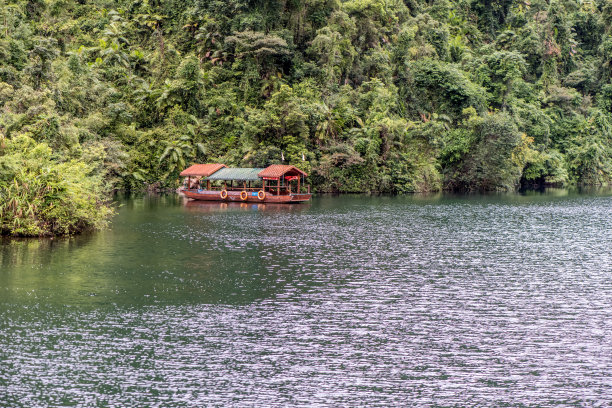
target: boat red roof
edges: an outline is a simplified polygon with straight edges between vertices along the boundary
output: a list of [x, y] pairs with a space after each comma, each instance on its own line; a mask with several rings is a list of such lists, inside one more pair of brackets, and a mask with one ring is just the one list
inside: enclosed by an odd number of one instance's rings
[[280, 165], [271, 165], [264, 169], [260, 172], [258, 174], [259, 177], [269, 179], [277, 179], [283, 176], [301, 176], [299, 175], [307, 176], [307, 174], [294, 166], [288, 165]]
[[191, 166], [180, 173], [180, 176], [186, 177], [191, 176], [196, 176], [207, 177], [213, 174], [222, 168], [227, 167], [223, 164], [217, 163], [208, 163], [204, 164], [196, 164]]

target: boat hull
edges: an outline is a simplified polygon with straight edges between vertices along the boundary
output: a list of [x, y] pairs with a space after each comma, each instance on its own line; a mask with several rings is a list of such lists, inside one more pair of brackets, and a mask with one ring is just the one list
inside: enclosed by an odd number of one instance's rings
[[269, 203], [299, 203], [309, 201], [311, 198], [312, 194], [298, 194], [276, 195], [268, 194], [268, 192], [262, 200], [257, 196], [257, 192], [248, 192], [246, 199], [242, 199], [240, 195], [242, 191], [227, 191], [227, 196], [224, 198], [221, 197], [221, 192], [212, 190], [184, 190], [182, 194], [191, 199], [205, 201], [244, 202]]

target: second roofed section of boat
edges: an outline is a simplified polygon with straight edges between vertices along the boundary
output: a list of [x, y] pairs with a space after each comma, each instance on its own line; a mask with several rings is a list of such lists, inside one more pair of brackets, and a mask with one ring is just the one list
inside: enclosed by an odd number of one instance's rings
[[216, 181], [257, 181], [261, 178], [257, 175], [265, 168], [230, 168], [226, 167], [220, 169], [206, 178], [207, 180]]

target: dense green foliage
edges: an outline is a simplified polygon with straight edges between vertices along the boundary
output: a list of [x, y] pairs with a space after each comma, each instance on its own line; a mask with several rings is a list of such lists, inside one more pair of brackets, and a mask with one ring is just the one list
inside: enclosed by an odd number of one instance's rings
[[607, 183], [612, 175], [612, 2], [608, 0], [428, 0], [164, 0], [79, 1], [75, 0], [0, 0], [0, 136], [10, 141], [25, 136], [53, 148], [56, 166], [69, 166], [77, 160], [88, 163], [109, 187], [134, 189], [155, 183], [170, 187], [176, 185], [180, 169], [193, 162], [222, 162], [229, 165], [258, 166], [284, 162], [303, 168], [318, 191], [366, 191], [395, 193], [444, 189], [479, 190], [513, 189], [522, 184], [563, 183]]
[[82, 160], [70, 159], [59, 161], [54, 159], [50, 148], [45, 143], [37, 143], [27, 136], [21, 135], [2, 143], [3, 154], [0, 158], [0, 233], [20, 236], [67, 235], [93, 228], [99, 228], [105, 225], [113, 209], [99, 200], [103, 195], [101, 177], [94, 173], [100, 173]]

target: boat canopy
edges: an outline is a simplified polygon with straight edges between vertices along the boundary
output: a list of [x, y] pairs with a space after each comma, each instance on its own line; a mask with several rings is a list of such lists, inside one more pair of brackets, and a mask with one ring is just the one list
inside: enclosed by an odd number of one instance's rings
[[195, 164], [184, 170], [180, 174], [180, 176], [185, 177], [207, 177], [213, 174], [219, 170], [226, 167], [224, 164], [216, 163], [209, 163], [205, 164]]
[[229, 168], [225, 167], [217, 171], [213, 174], [207, 177], [207, 180], [242, 181], [255, 181], [260, 180], [258, 173], [265, 169], [259, 168]]
[[266, 180], [280, 180], [281, 178], [287, 181], [295, 180], [308, 175], [294, 166], [277, 164], [269, 166], [265, 168], [230, 168], [223, 164], [219, 163], [207, 163], [205, 164], [194, 164], [180, 173], [181, 177], [202, 177], [212, 181], [216, 180], [233, 181], [256, 181], [261, 179]]
[[258, 174], [258, 176], [265, 180], [277, 180], [283, 177], [288, 180], [296, 179], [302, 176], [307, 176], [307, 174], [294, 166], [288, 165], [280, 165], [271, 165], [266, 168], [261, 170]]

